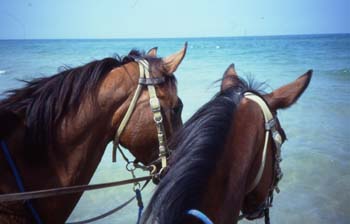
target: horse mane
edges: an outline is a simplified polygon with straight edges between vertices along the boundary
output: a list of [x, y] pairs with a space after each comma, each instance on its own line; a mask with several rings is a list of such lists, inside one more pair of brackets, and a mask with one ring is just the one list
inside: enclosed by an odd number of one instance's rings
[[[101, 60], [96, 60], [81, 66], [73, 68], [65, 67], [64, 70], [52, 76], [38, 78], [28, 81], [22, 80], [26, 85], [21, 88], [10, 90], [4, 93], [5, 98], [0, 101], [0, 111], [8, 111], [0, 114], [0, 120], [3, 120], [4, 116], [9, 116], [10, 111], [22, 119], [26, 126], [25, 139], [25, 143], [34, 147], [27, 147], [37, 150], [42, 150], [55, 140], [56, 128], [59, 122], [69, 113], [76, 113], [83, 97], [90, 97], [94, 100], [94, 95], [102, 79], [114, 68], [119, 67], [132, 61], [137, 57], [146, 57], [144, 53], [133, 49], [127, 56], [121, 57], [118, 56], [105, 58]], [[12, 125], [8, 124], [9, 128]]]
[[175, 224], [180, 223], [185, 217], [187, 210], [196, 208], [200, 200], [201, 190], [206, 185], [211, 172], [213, 171], [217, 161], [223, 152], [224, 144], [231, 126], [236, 108], [243, 96], [243, 93], [247, 91], [260, 92], [253, 89], [253, 80], [245, 81], [240, 78], [237, 85], [219, 93], [211, 100], [200, 108], [184, 125], [173, 137], [170, 143], [170, 148], [174, 149], [169, 162], [169, 170], [157, 187], [143, 215], [142, 222], [144, 223]]

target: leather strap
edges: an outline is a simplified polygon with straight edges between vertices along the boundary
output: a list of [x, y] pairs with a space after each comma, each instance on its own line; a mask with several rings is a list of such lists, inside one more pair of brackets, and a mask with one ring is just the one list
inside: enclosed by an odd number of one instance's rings
[[[163, 119], [162, 117], [160, 103], [158, 98], [156, 94], [155, 86], [151, 85], [147, 86], [150, 98], [150, 105], [153, 113], [153, 117], [156, 124], [158, 137], [159, 147], [159, 158], [161, 159], [162, 169], [164, 169], [167, 165], [167, 142], [165, 134], [165, 131], [163, 123]], [[142, 69], [143, 70], [146, 78], [149, 79], [151, 78], [149, 72], [149, 66], [147, 61], [145, 60], [141, 60], [137, 62], [144, 66], [140, 66], [140, 73]]]
[[135, 183], [136, 182], [146, 181], [151, 179], [153, 177], [149, 176], [146, 176], [142, 177], [125, 180], [100, 184], [86, 185], [79, 185], [67, 187], [55, 188], [51, 189], [34, 191], [30, 191], [19, 193], [12, 193], [8, 194], [0, 195], [0, 202], [4, 202], [24, 200], [35, 199], [61, 195], [77, 193], [81, 192], [86, 191], [105, 188], [118, 186]]
[[156, 77], [154, 78], [139, 78], [139, 84], [144, 85], [157, 85], [161, 84], [165, 82], [165, 78], [163, 77]]
[[116, 151], [119, 144], [119, 138], [124, 130], [136, 106], [137, 102], [142, 90], [143, 85], [147, 86], [150, 98], [150, 106], [153, 113], [153, 118], [156, 124], [158, 140], [159, 144], [159, 159], [161, 160], [162, 168], [161, 172], [167, 165], [167, 156], [168, 152], [167, 147], [167, 143], [163, 121], [163, 118], [161, 112], [161, 108], [159, 100], [156, 94], [155, 84], [159, 84], [165, 82], [165, 77], [158, 77], [154, 78], [150, 76], [149, 70], [149, 66], [148, 62], [144, 59], [134, 59], [139, 65], [139, 75], [140, 73], [139, 83], [131, 101], [130, 105], [128, 109], [119, 126], [114, 138], [112, 159], [114, 163], [116, 160]]
[[[141, 93], [142, 89], [142, 85], [140, 84], [138, 84], [138, 85], [132, 99], [127, 111], [120, 124], [115, 135], [113, 143], [112, 162], [116, 162], [116, 154], [117, 148], [119, 144], [119, 138], [126, 126], [135, 108], [137, 103], [137, 101]], [[140, 76], [144, 75], [142, 74], [144, 73], [140, 73]]]
[[249, 188], [248, 189], [247, 193], [251, 192], [258, 184], [260, 181], [262, 177], [265, 166], [267, 149], [269, 138], [269, 132], [271, 131], [274, 140], [277, 148], [280, 149], [282, 142], [282, 138], [281, 136], [276, 129], [276, 122], [274, 117], [265, 101], [259, 96], [254, 94], [255, 93], [247, 92], [243, 95], [247, 98], [257, 103], [261, 109], [263, 113], [265, 122], [265, 139], [261, 163], [259, 170], [253, 182]]

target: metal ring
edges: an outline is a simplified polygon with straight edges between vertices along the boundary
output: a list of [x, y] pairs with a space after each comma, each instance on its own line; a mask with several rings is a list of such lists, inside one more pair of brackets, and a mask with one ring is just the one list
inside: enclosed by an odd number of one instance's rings
[[157, 170], [157, 167], [156, 166], [152, 164], [152, 165], [149, 166], [150, 170], [150, 174], [153, 175], [155, 175]]
[[[162, 123], [163, 119], [162, 116], [154, 116], [154, 121], [158, 124]], [[159, 119], [159, 120], [158, 121], [158, 119]]]
[[141, 186], [139, 182], [135, 183], [134, 182], [133, 191], [136, 192], [136, 190], [141, 188]]
[[134, 172], [136, 168], [133, 162], [130, 162], [126, 164], [126, 167], [127, 171], [132, 172], [133, 170]]

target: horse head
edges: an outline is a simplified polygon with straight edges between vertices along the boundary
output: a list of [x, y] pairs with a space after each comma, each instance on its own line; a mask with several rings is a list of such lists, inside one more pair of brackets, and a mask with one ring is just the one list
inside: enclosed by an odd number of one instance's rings
[[[161, 180], [145, 211], [142, 219], [143, 223], [235, 223], [242, 218], [254, 219], [263, 216], [268, 217], [268, 209], [272, 202], [272, 191], [278, 187], [277, 183], [281, 179], [280, 160], [280, 148], [286, 137], [277, 117], [277, 110], [286, 108], [294, 104], [307, 87], [312, 74], [311, 70], [293, 82], [280, 88], [268, 94], [264, 94], [250, 83], [238, 77], [233, 64], [227, 68], [221, 83], [221, 91], [211, 100], [200, 108], [173, 137], [170, 145], [176, 150], [170, 157], [168, 172]], [[243, 215], [239, 215], [241, 210]]]
[[[312, 75], [312, 70], [311, 69], [294, 81], [275, 90], [270, 93], [259, 95], [265, 103], [260, 103], [254, 102], [248, 97], [243, 98], [241, 104], [245, 105], [244, 107], [249, 108], [258, 112], [254, 114], [255, 118], [246, 116], [248, 119], [241, 118], [247, 127], [252, 127], [256, 129], [258, 139], [253, 147], [253, 151], [255, 152], [250, 171], [248, 172], [245, 196], [242, 205], [241, 210], [244, 215], [240, 216], [252, 220], [265, 216], [268, 220], [268, 208], [272, 206], [273, 194], [273, 190], [279, 192], [278, 183], [282, 176], [282, 172], [279, 164], [281, 160], [280, 149], [282, 143], [286, 140], [286, 136], [277, 117], [277, 111], [281, 109], [285, 109], [293, 105], [307, 88]], [[225, 72], [221, 88], [224, 90], [233, 86], [238, 82], [238, 76], [232, 64]], [[264, 119], [265, 113], [259, 104], [263, 104], [267, 105], [266, 110], [271, 112], [272, 127], [265, 127], [269, 125]], [[266, 133], [267, 128], [274, 128], [270, 133]], [[268, 137], [273, 139], [266, 143]], [[264, 143], [267, 144], [265, 150]], [[263, 125], [256, 125], [258, 124], [265, 124]]]
[[[166, 147], [166, 137], [170, 137], [182, 124], [181, 116], [182, 104], [177, 94], [176, 81], [174, 73], [185, 56], [187, 44], [181, 51], [164, 58], [157, 58], [157, 48], [152, 49], [146, 54], [133, 49], [126, 57], [107, 58], [96, 60], [75, 68], [68, 68], [52, 76], [37, 78], [27, 82], [24, 87], [8, 91], [6, 97], [0, 101], [0, 131], [1, 149], [8, 149], [10, 157], [14, 159], [27, 191], [39, 189], [53, 188], [87, 184], [91, 179], [105, 151], [107, 144], [114, 139], [117, 131], [117, 143], [129, 149], [138, 161], [147, 164], [156, 159], [161, 151], [158, 142]], [[66, 220], [81, 196], [81, 193], [68, 196], [43, 199], [34, 205], [41, 219], [50, 223], [62, 223]], [[1, 180], [7, 180], [0, 183], [0, 193], [11, 193], [17, 191], [17, 186], [10, 168], [1, 152]], [[10, 209], [16, 213], [19, 208], [24, 208], [22, 202]], [[31, 214], [21, 217], [26, 220], [31, 220]], [[51, 211], [57, 211], [53, 215]], [[162, 158], [166, 160], [165, 154]]]
[[[123, 72], [129, 75], [123, 87], [124, 93], [128, 93], [124, 102], [120, 107], [115, 110], [112, 121], [112, 127], [119, 127], [123, 121], [119, 118], [125, 116], [126, 110], [131, 106], [133, 97], [138, 90], [139, 85], [142, 85], [133, 110], [123, 129], [119, 134], [118, 139], [121, 145], [128, 149], [135, 157], [137, 161], [148, 164], [157, 159], [159, 155], [158, 144], [158, 134], [157, 123], [155, 120], [155, 111], [151, 107], [154, 100], [159, 101], [161, 118], [164, 125], [164, 135], [168, 137], [172, 135], [176, 130], [182, 126], [181, 114], [183, 105], [181, 100], [177, 94], [176, 79], [174, 73], [185, 56], [187, 45], [186, 43], [184, 48], [176, 53], [164, 58], [157, 58], [157, 48], [152, 48], [145, 56], [141, 57], [130, 52], [129, 56], [135, 58], [135, 61], [113, 70], [102, 85], [102, 87], [110, 88], [112, 80], [117, 77], [116, 73]], [[150, 85], [155, 87], [155, 94], [153, 97], [149, 88]], [[142, 72], [149, 72], [149, 78], [142, 78]], [[147, 63], [146, 68], [144, 64]]]

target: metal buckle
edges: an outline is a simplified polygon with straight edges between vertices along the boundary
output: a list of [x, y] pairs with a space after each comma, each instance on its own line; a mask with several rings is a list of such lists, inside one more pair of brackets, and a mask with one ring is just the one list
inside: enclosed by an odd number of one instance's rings
[[162, 124], [163, 119], [161, 115], [159, 112], [160, 115], [156, 115], [156, 113], [153, 118], [154, 118], [155, 123], [159, 125], [161, 122]]
[[276, 119], [274, 118], [273, 118], [272, 119], [266, 122], [265, 125], [265, 130], [270, 130], [275, 127], [276, 123]]
[[164, 150], [160, 151], [158, 155], [160, 158], [163, 157], [167, 157], [168, 153], [165, 151], [165, 147], [164, 146]]
[[275, 131], [272, 131], [272, 136], [278, 150], [279, 149], [280, 149], [282, 145], [282, 138], [280, 134], [277, 130], [273, 130]]
[[151, 97], [149, 101], [151, 106], [152, 112], [160, 112], [161, 108], [160, 110], [160, 102], [158, 98], [154, 97], [152, 99]]

